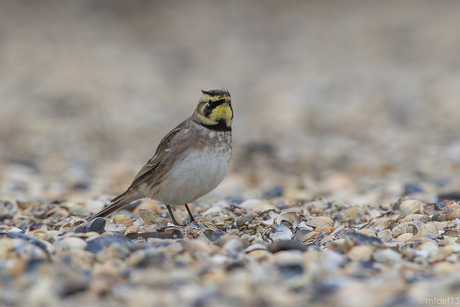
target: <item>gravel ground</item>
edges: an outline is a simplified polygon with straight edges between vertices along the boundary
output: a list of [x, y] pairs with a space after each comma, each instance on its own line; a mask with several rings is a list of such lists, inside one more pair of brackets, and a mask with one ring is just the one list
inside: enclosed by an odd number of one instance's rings
[[[200, 306], [229, 305], [396, 306], [457, 305], [460, 281], [458, 254], [460, 172], [460, 57], [460, 2], [408, 1], [286, 1], [282, 2], [230, 1], [179, 1], [159, 2], [137, 1], [13, 1], [0, 3], [0, 303], [7, 306], [116, 305]], [[198, 223], [180, 228], [170, 225], [166, 209], [152, 200], [135, 203], [114, 217], [91, 224], [84, 233], [74, 233], [74, 224], [96, 212], [127, 187], [139, 168], [151, 157], [161, 137], [192, 112], [202, 89], [227, 88], [232, 95], [235, 113], [233, 158], [230, 173], [215, 191], [193, 204]], [[186, 223], [187, 212], [177, 209], [176, 216]], [[436, 296], [450, 301], [429, 301]]]

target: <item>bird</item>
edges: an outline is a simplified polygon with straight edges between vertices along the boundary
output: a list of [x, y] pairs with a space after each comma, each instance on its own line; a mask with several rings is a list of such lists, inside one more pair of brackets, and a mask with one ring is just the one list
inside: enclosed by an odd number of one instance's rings
[[169, 132], [160, 142], [153, 156], [140, 170], [127, 190], [111, 200], [109, 205], [89, 218], [88, 222], [98, 217], [105, 217], [134, 201], [147, 198], [162, 202], [166, 206], [174, 224], [180, 226], [186, 226], [178, 224], [170, 207], [185, 205], [190, 218], [189, 223], [196, 222], [188, 204], [207, 194], [216, 188], [224, 178], [229, 168], [232, 154], [232, 124], [234, 116], [231, 101], [231, 94], [225, 89], [217, 89], [215, 90], [201, 90], [202, 93], [195, 110], [192, 115]]

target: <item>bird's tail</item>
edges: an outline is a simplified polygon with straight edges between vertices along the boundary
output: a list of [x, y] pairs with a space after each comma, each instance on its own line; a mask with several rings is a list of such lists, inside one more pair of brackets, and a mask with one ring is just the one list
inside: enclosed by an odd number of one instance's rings
[[100, 211], [92, 216], [88, 219], [88, 222], [98, 217], [105, 217], [118, 210], [135, 200], [139, 198], [134, 196], [132, 192], [133, 191], [128, 190], [127, 191], [123, 193], [111, 200], [111, 204], [104, 208]]

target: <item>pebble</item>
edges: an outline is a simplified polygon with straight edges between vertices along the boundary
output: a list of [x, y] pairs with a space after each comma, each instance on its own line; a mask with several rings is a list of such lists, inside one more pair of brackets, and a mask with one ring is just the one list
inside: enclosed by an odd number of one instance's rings
[[375, 252], [373, 255], [373, 259], [378, 262], [396, 262], [401, 261], [402, 258], [400, 254], [397, 252], [391, 249], [387, 249], [389, 248], [381, 250]]
[[353, 260], [360, 261], [369, 261], [372, 257], [373, 253], [373, 249], [371, 246], [367, 245], [359, 245], [351, 248], [351, 249], [347, 254], [348, 257]]
[[[383, 209], [364, 206], [354, 207], [338, 201], [330, 202], [319, 198], [315, 200], [292, 204], [284, 202], [277, 207], [265, 201], [255, 199], [243, 201], [240, 205], [220, 203], [215, 211], [207, 204], [195, 206], [194, 213], [198, 220], [185, 226], [173, 226], [163, 208], [158, 207], [160, 215], [149, 209], [138, 208], [139, 218], [127, 211], [115, 215], [112, 219], [98, 218], [86, 224], [77, 225], [75, 229], [83, 232], [72, 232], [72, 225], [84, 218], [56, 214], [59, 209], [31, 203], [15, 213], [22, 218], [15, 224], [0, 228], [0, 274], [14, 280], [34, 278], [51, 278], [54, 282], [47, 291], [54, 293], [58, 301], [62, 295], [72, 297], [75, 293], [102, 295], [112, 302], [116, 300], [130, 301], [133, 289], [141, 285], [150, 287], [144, 296], [156, 293], [152, 300], [159, 297], [180, 306], [172, 288], [180, 296], [189, 291], [187, 296], [200, 298], [207, 302], [209, 296], [237, 295], [241, 304], [251, 302], [254, 287], [261, 289], [262, 298], [288, 305], [289, 295], [297, 295], [310, 304], [315, 302], [303, 295], [305, 287], [313, 289], [311, 293], [323, 304], [322, 291], [335, 300], [350, 285], [357, 282], [364, 288], [373, 283], [393, 294], [400, 293], [401, 289], [391, 288], [396, 283], [407, 288], [416, 287], [418, 279], [451, 280], [448, 276], [458, 269], [460, 220], [432, 219], [437, 214], [459, 210], [457, 202], [447, 202], [442, 205], [427, 204], [407, 199]], [[76, 203], [69, 212], [88, 212], [84, 203]], [[33, 216], [26, 220], [27, 212], [35, 210], [34, 205], [46, 221]], [[399, 209], [403, 203], [407, 214], [402, 218]], [[46, 210], [55, 210], [47, 217]], [[200, 212], [213, 212], [205, 216]], [[368, 289], [368, 293], [379, 294]], [[279, 299], [277, 293], [286, 299]]]
[[112, 235], [107, 235], [99, 236], [91, 238], [87, 241], [87, 245], [86, 250], [91, 252], [93, 253], [97, 253], [114, 243], [127, 246], [130, 241], [130, 239], [126, 238], [126, 237], [120, 234], [114, 234]]
[[76, 249], [85, 250], [87, 246], [88, 245], [86, 241], [80, 238], [76, 237], [67, 237], [60, 241], [60, 244], [61, 246], [64, 250], [69, 249]]
[[238, 227], [242, 227], [249, 224], [254, 218], [256, 215], [253, 213], [248, 213], [241, 217], [236, 220], [236, 226]]

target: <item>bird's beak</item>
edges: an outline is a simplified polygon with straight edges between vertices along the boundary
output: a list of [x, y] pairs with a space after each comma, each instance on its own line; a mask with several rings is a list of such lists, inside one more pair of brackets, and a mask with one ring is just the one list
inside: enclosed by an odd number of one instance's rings
[[232, 102], [231, 101], [230, 99], [225, 99], [224, 103], [222, 104], [224, 105], [228, 105]]

